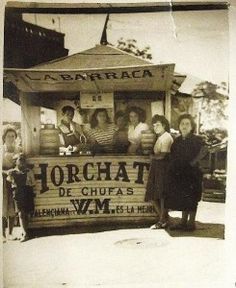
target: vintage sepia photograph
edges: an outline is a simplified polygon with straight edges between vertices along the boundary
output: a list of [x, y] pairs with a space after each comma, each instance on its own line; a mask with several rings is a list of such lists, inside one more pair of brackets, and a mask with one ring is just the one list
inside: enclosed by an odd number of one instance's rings
[[225, 208], [227, 201], [227, 159], [229, 128], [229, 40], [229, 2], [181, 1], [96, 3], [28, 1], [6, 1], [3, 12], [4, 26], [2, 124], [2, 185], [2, 246], [3, 288], [92, 287], [171, 287], [225, 287], [225, 277], [227, 262], [225, 255]]

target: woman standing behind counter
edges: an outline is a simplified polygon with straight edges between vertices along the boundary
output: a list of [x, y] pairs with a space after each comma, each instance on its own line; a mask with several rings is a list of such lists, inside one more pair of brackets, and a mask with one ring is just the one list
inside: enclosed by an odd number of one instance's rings
[[173, 210], [182, 211], [182, 218], [180, 223], [169, 227], [173, 230], [179, 230], [192, 231], [196, 229], [195, 220], [198, 203], [201, 199], [202, 187], [202, 173], [199, 167], [199, 161], [205, 156], [207, 149], [202, 140], [199, 136], [193, 134], [196, 126], [191, 115], [187, 114], [179, 116], [179, 130], [181, 134], [180, 136], [176, 138], [171, 147], [170, 162], [168, 174], [168, 184], [169, 186], [167, 196], [165, 203], [165, 207]]
[[128, 148], [128, 153], [133, 154], [135, 154], [139, 152], [141, 140], [141, 132], [149, 129], [149, 128], [148, 124], [144, 123], [146, 119], [144, 110], [138, 107], [134, 106], [128, 109], [129, 126], [128, 129], [128, 139], [130, 143], [129, 150]]
[[113, 151], [113, 137], [117, 129], [115, 125], [110, 121], [107, 110], [103, 108], [98, 108], [100, 109], [96, 109], [91, 118], [91, 129], [88, 133], [88, 136], [89, 140], [93, 146], [93, 149], [95, 153], [108, 153]]
[[115, 123], [117, 127], [117, 130], [114, 135], [113, 140], [114, 152], [119, 153], [127, 153], [127, 150], [129, 146], [128, 135], [128, 123], [126, 113], [122, 111], [117, 111], [115, 115]]
[[66, 147], [70, 145], [72, 146], [76, 145], [80, 143], [80, 138], [83, 134], [84, 137], [84, 132], [79, 124], [73, 121], [75, 110], [72, 106], [64, 106], [62, 109], [62, 117], [61, 122], [58, 126], [59, 132], [60, 130], [61, 140], [62, 144]]

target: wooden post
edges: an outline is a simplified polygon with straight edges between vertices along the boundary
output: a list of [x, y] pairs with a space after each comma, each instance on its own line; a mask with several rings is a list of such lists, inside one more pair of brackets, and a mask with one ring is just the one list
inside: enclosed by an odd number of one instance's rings
[[26, 93], [20, 92], [21, 110], [22, 111], [21, 116], [21, 125], [22, 123], [21, 129], [23, 152], [27, 155], [35, 155], [39, 154], [40, 121], [40, 107], [32, 105], [32, 98], [31, 100], [32, 95], [28, 93]]
[[170, 124], [171, 122], [171, 95], [170, 90], [166, 92], [165, 95], [165, 116], [169, 122]]

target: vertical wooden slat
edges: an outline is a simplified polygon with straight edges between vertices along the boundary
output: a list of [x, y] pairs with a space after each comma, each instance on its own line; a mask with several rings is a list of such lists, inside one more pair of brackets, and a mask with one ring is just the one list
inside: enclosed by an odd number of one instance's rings
[[171, 123], [171, 95], [170, 91], [168, 91], [164, 94], [166, 94], [165, 97], [165, 116], [170, 123]]
[[22, 125], [21, 129], [22, 133], [22, 140], [23, 152], [27, 155], [33, 154], [35, 155], [39, 153], [39, 146], [40, 124], [40, 107], [32, 105], [31, 95], [27, 93], [20, 92], [21, 110], [22, 108], [21, 119]]

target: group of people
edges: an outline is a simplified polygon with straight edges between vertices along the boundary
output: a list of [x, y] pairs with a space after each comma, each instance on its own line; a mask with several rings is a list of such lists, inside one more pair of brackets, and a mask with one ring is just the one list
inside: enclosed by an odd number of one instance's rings
[[[156, 115], [152, 118], [153, 129], [157, 136], [156, 142], [153, 148], [153, 153], [146, 190], [145, 201], [151, 201], [156, 209], [158, 216], [158, 221], [150, 228], [155, 229], [165, 228], [169, 225], [171, 229], [177, 229], [189, 231], [195, 230], [195, 220], [198, 203], [201, 199], [202, 185], [202, 175], [199, 165], [199, 160], [205, 156], [206, 151], [205, 146], [201, 138], [193, 133], [196, 126], [191, 115], [185, 114], [180, 116], [179, 121], [179, 128], [180, 134], [177, 138], [173, 139], [170, 133], [170, 126], [168, 121], [164, 116]], [[28, 225], [28, 216], [34, 209], [34, 193], [33, 188], [35, 184], [34, 175], [32, 171], [27, 165], [25, 157], [21, 152], [20, 148], [16, 144], [17, 134], [13, 127], [8, 127], [3, 133], [3, 152], [2, 156], [3, 178], [3, 239], [6, 239], [6, 228], [8, 225], [8, 240], [15, 240], [12, 235], [15, 219], [15, 215], [18, 214], [22, 233], [21, 241], [26, 241], [28, 237], [27, 229]], [[115, 116], [115, 124], [111, 123], [106, 109], [97, 109], [92, 116], [90, 129], [86, 130], [72, 120], [74, 115], [73, 107], [67, 106], [63, 108], [63, 117], [60, 128], [66, 141], [76, 144], [79, 137], [85, 133], [92, 143], [96, 144], [98, 151], [112, 151], [108, 149], [116, 147], [118, 152], [130, 151], [135, 154], [140, 146], [140, 135], [142, 131], [148, 129], [148, 125], [144, 121], [144, 117], [138, 107], [131, 107], [128, 114], [121, 111], [117, 112]], [[182, 211], [182, 217], [181, 222], [176, 225], [170, 225], [168, 211], [175, 210]]]
[[3, 139], [2, 160], [3, 190], [3, 201], [2, 224], [3, 242], [6, 242], [6, 229], [8, 226], [8, 240], [17, 240], [12, 234], [17, 214], [18, 215], [21, 228], [22, 228], [22, 235], [20, 235], [20, 239], [22, 242], [28, 240], [28, 216], [34, 209], [34, 193], [33, 188], [35, 184], [35, 180], [33, 172], [27, 165], [25, 156], [22, 153], [21, 148], [17, 144], [17, 131], [12, 127], [7, 127], [3, 132], [2, 141]]
[[58, 127], [61, 135], [62, 135], [62, 144], [66, 146], [71, 145], [76, 145], [80, 143], [82, 139], [81, 137], [86, 138], [91, 145], [94, 152], [99, 153], [106, 153], [113, 152], [137, 154], [140, 150], [141, 132], [150, 128], [145, 122], [145, 113], [141, 108], [133, 106], [126, 111], [117, 111], [114, 118], [114, 124], [111, 120], [106, 109], [102, 108], [96, 109], [92, 115], [89, 125], [80, 125], [72, 120], [76, 111], [72, 106], [64, 106], [62, 109], [62, 117], [61, 122]]
[[[192, 231], [196, 229], [195, 220], [198, 203], [201, 199], [202, 187], [202, 173], [199, 166], [199, 162], [205, 155], [207, 151], [206, 147], [200, 137], [194, 134], [196, 126], [191, 115], [185, 114], [179, 117], [178, 123], [180, 135], [174, 141], [170, 133], [170, 128], [168, 120], [163, 116], [155, 115], [152, 120], [154, 130], [158, 137], [154, 147], [154, 155], [152, 159], [146, 190], [145, 201], [152, 201], [158, 215], [158, 220], [155, 224], [151, 226], [151, 229], [161, 229], [169, 226], [170, 229], [177, 230]], [[182, 211], [181, 223], [173, 224], [169, 223], [169, 210]]]

